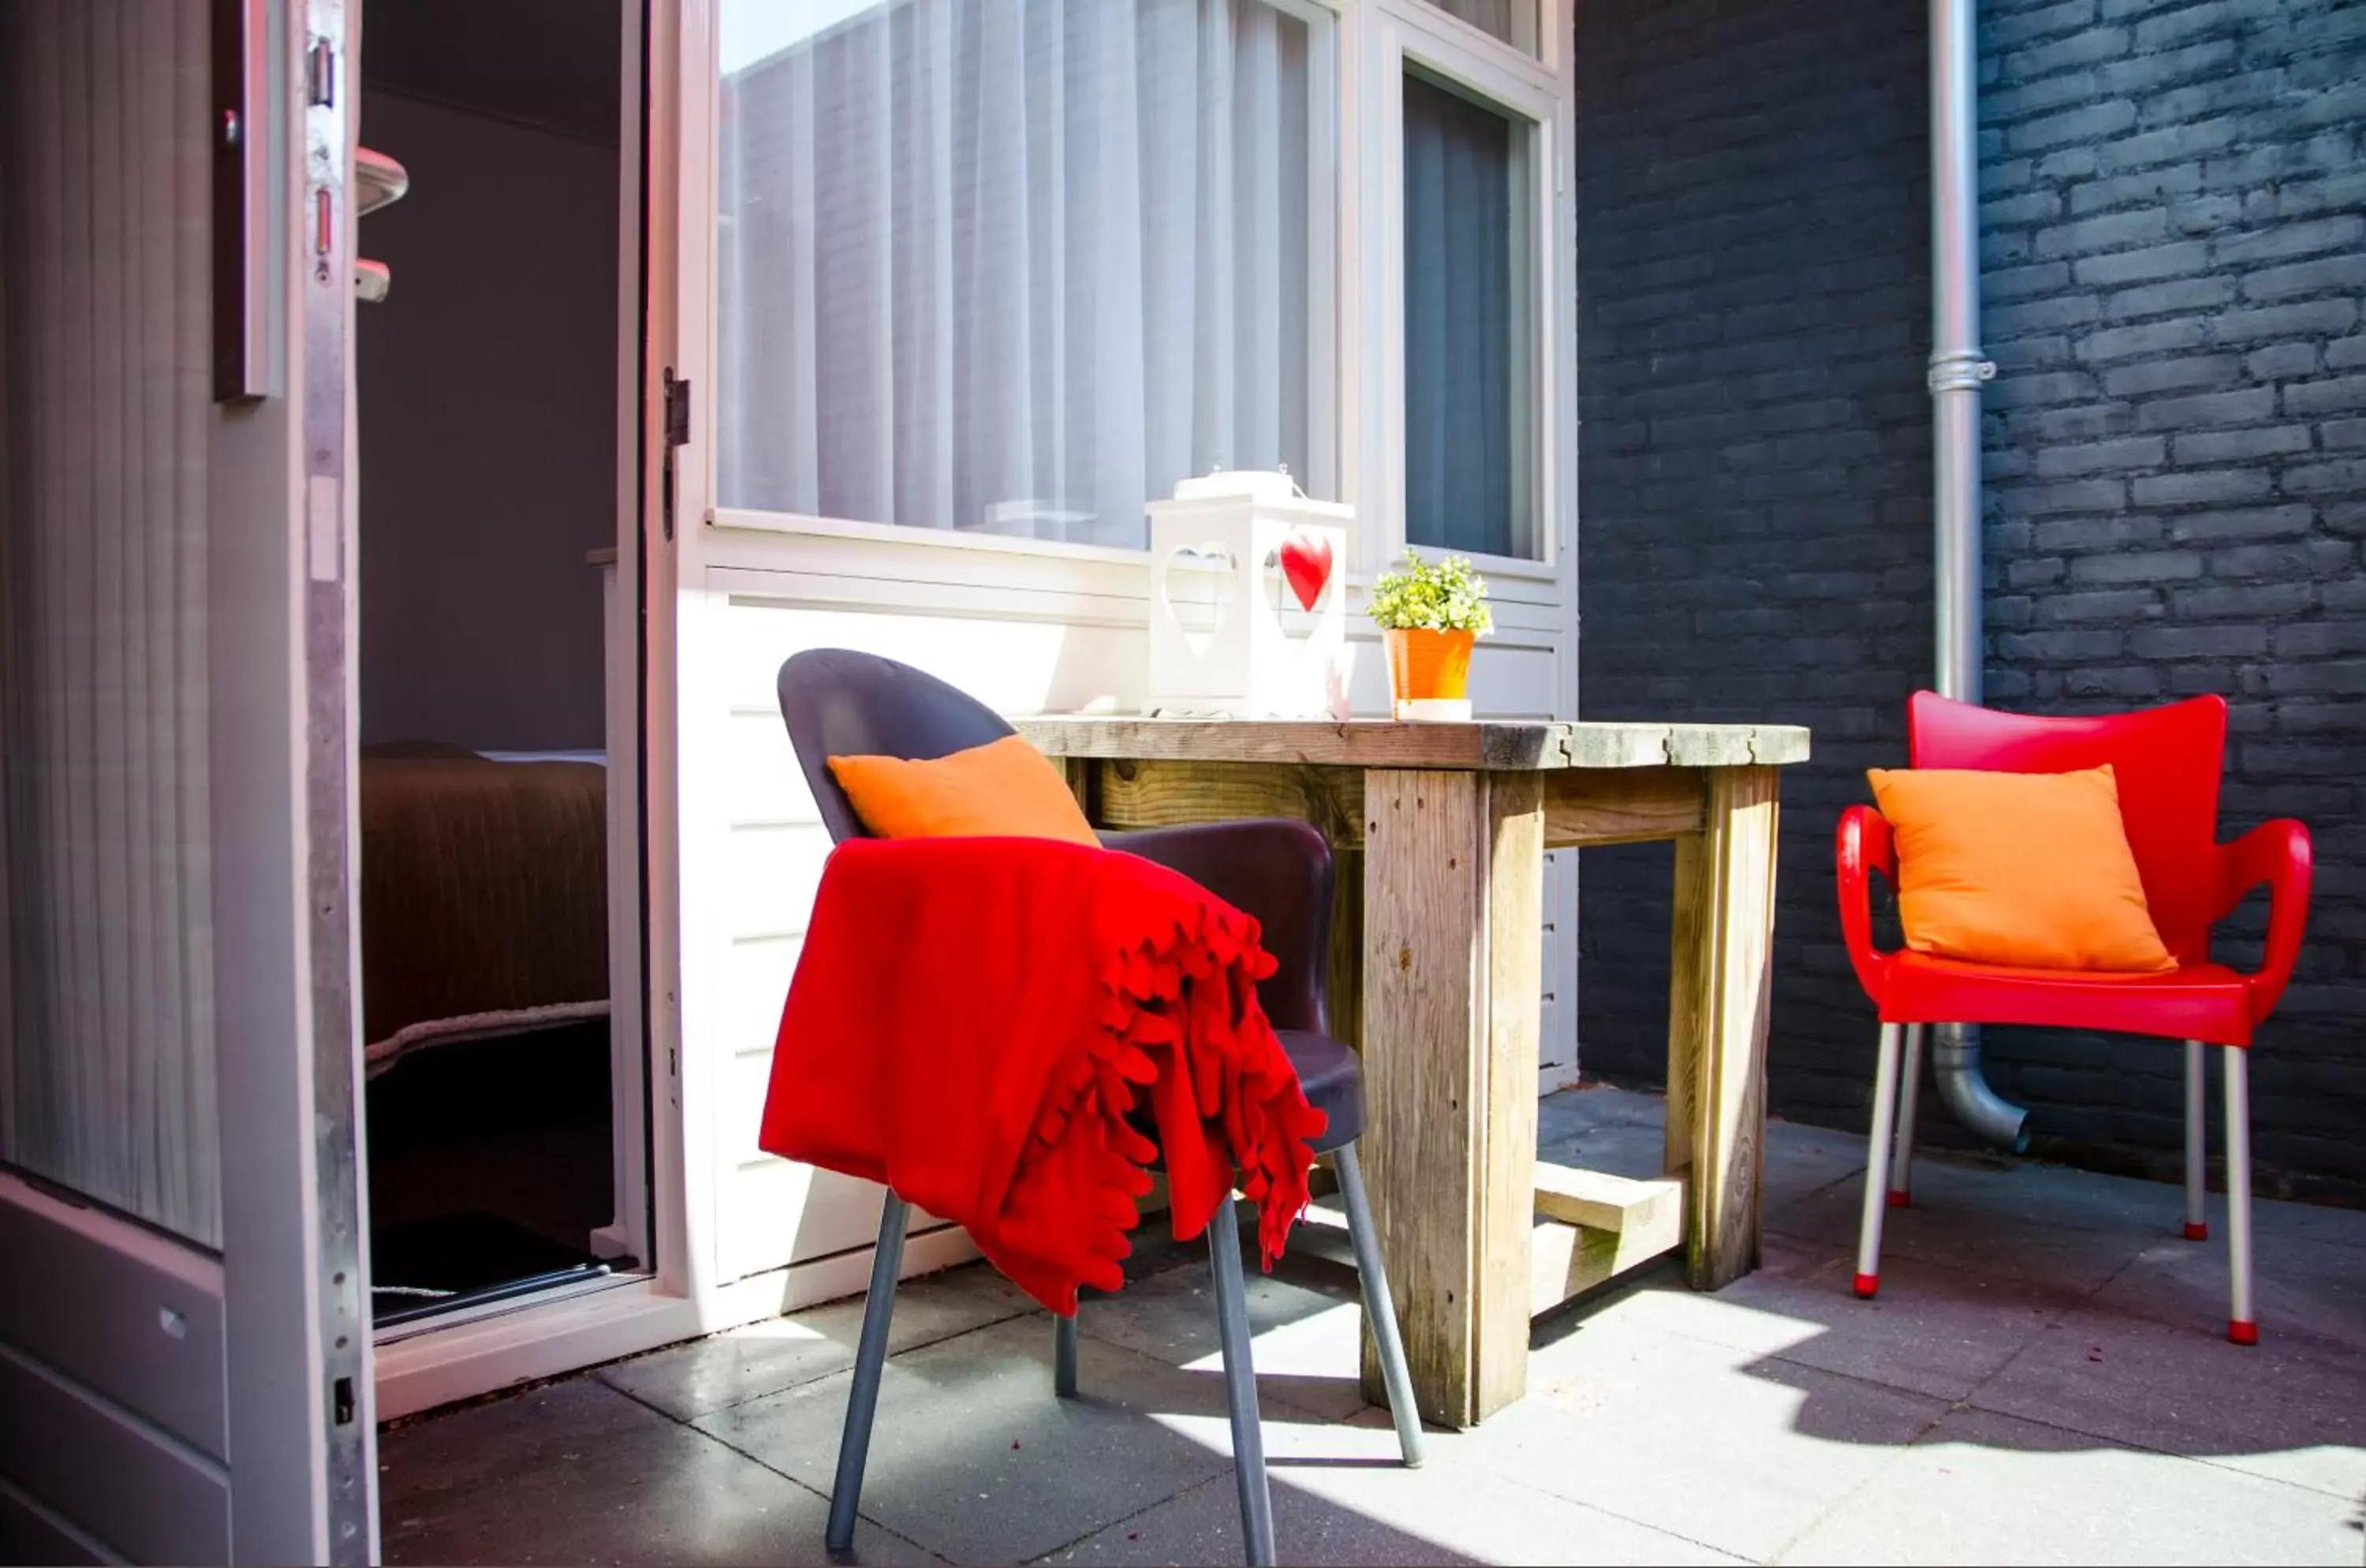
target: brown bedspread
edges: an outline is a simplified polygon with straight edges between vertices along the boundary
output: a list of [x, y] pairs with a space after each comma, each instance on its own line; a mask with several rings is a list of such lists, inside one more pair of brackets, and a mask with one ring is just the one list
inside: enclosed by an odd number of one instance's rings
[[[515, 1022], [529, 1027], [537, 1014], [596, 1015], [608, 998], [605, 769], [582, 762], [497, 762], [452, 749], [410, 745], [371, 750], [361, 761], [361, 930], [365, 1039], [373, 1047], [387, 1047], [406, 1031], [434, 1038], [441, 1022], [524, 1014]], [[400, 1048], [372, 1051], [374, 1069], [389, 1065]]]

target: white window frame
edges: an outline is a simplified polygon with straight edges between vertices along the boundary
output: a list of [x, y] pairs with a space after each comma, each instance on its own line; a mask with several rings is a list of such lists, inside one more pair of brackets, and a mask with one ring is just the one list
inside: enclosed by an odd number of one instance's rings
[[[1358, 508], [1348, 581], [1357, 595], [1406, 547], [1402, 453], [1404, 422], [1402, 81], [1408, 61], [1530, 126], [1528, 243], [1533, 320], [1528, 489], [1535, 556], [1473, 556], [1495, 585], [1498, 603], [1549, 604], [1567, 618], [1575, 613], [1574, 231], [1569, 178], [1573, 149], [1572, 0], [1538, 0], [1538, 50], [1533, 54], [1422, 0], [1261, 0], [1316, 28], [1310, 93], [1335, 105], [1310, 126], [1310, 298], [1333, 304], [1309, 312], [1311, 492]], [[1034, 558], [1075, 569], [1146, 564], [1147, 550], [794, 513], [718, 507], [707, 499], [687, 513], [722, 536], [794, 536], [847, 546], [980, 550]], [[682, 321], [684, 375], [718, 396], [719, 268], [716, 246], [701, 246], [707, 281], [702, 319]], [[685, 133], [710, 141], [695, 164], [706, 188], [683, 205], [684, 215], [715, 211], [719, 195], [713, 102], [686, 104]], [[687, 489], [714, 497], [717, 442], [699, 441], [684, 455], [703, 470]], [[712, 24], [689, 28], [684, 40], [719, 68]], [[680, 0], [686, 11], [710, 16], [722, 0]], [[1576, 690], [1573, 645], [1562, 689]]]
[[[1310, 471], [1301, 481], [1316, 496], [1337, 494], [1343, 483], [1339, 435], [1345, 379], [1339, 359], [1340, 240], [1344, 225], [1338, 105], [1346, 39], [1340, 14], [1361, 0], [1254, 0], [1304, 25], [1309, 28], [1308, 224], [1308, 435]], [[710, 505], [704, 513], [708, 527], [896, 545], [925, 544], [1037, 556], [1075, 562], [1132, 564], [1146, 561], [1148, 547], [1087, 545], [914, 524], [840, 518], [818, 514]], [[706, 384], [724, 393], [715, 375], [720, 357], [720, 245], [708, 248], [707, 311], [702, 333], [684, 322], [686, 336], [700, 343]], [[705, 163], [707, 212], [720, 214], [719, 149], [710, 148]], [[705, 495], [717, 494], [719, 441], [704, 442]], [[719, 98], [719, 26], [709, 26], [704, 42]], [[705, 134], [714, 135], [714, 104], [708, 104]], [[704, 0], [713, 14], [732, 0]]]
[[[717, 789], [717, 660], [729, 653], [722, 621], [734, 596], [777, 597], [783, 584], [891, 613], [1017, 590], [1110, 625], [1147, 613], [1149, 552], [949, 530], [715, 510], [715, 0], [650, 0], [648, 186], [633, 192], [647, 220], [647, 345], [639, 368], [634, 511], [646, 563], [644, 790], [655, 1277], [391, 1346], [380, 1356], [382, 1409], [401, 1412], [774, 1314], [791, 1305], [861, 1290], [870, 1261], [865, 1248], [741, 1280], [724, 1269], [718, 1194], [721, 1130], [715, 898], [730, 885], [729, 803]], [[1540, 60], [1415, 0], [1268, 0], [1296, 15], [1328, 20], [1335, 112], [1315, 121], [1314, 156], [1329, 156], [1335, 218], [1316, 254], [1332, 258], [1331, 308], [1315, 311], [1337, 372], [1309, 426], [1319, 433], [1327, 403], [1338, 499], [1358, 503], [1359, 524], [1347, 560], [1353, 626], [1372, 573], [1402, 542], [1403, 522], [1389, 515], [1375, 412], [1402, 400], [1401, 304], [1391, 299], [1385, 331], [1370, 335], [1380, 263], [1401, 246], [1402, 160], [1375, 129], [1382, 102], [1400, 104], [1404, 39], [1426, 67], [1527, 113], [1544, 128], [1538, 164], [1549, 177], [1550, 218], [1535, 226], [1551, 257], [1539, 270], [1540, 340], [1551, 345], [1537, 381], [1545, 559], [1491, 563], [1501, 649], [1556, 649], [1555, 716], [1576, 713], [1574, 227], [1571, 213], [1571, 0], [1541, 0]], [[677, 452], [674, 526], [662, 528], [663, 367], [695, 387], [691, 442]], [[962, 1256], [957, 1233], [916, 1237], [907, 1270], [941, 1266]]]
[[1361, 0], [1353, 147], [1361, 164], [1352, 178], [1360, 207], [1351, 222], [1358, 264], [1355, 299], [1362, 330], [1346, 337], [1363, 350], [1362, 362], [1342, 371], [1358, 412], [1350, 443], [1359, 518], [1379, 562], [1394, 559], [1407, 548], [1404, 465], [1405, 395], [1403, 84], [1410, 68], [1448, 82], [1527, 128], [1528, 146], [1522, 163], [1532, 335], [1527, 457], [1533, 557], [1474, 553], [1470, 558], [1493, 580], [1536, 590], [1574, 583], [1563, 564], [1573, 550], [1570, 499], [1562, 494], [1563, 471], [1573, 467], [1574, 426], [1564, 423], [1563, 400], [1573, 375], [1573, 230], [1564, 207], [1570, 141], [1566, 85], [1565, 0], [1545, 0], [1547, 51], [1565, 57], [1549, 64], [1421, 0]]

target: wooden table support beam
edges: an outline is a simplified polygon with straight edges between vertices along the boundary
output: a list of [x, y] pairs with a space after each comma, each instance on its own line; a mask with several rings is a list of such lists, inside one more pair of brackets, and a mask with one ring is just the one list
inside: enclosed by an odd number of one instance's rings
[[1694, 1289], [1717, 1290], [1755, 1269], [1760, 1258], [1760, 1173], [1764, 1116], [1764, 1067], [1770, 998], [1778, 789], [1775, 769], [1741, 767], [1708, 774], [1704, 830], [1678, 840], [1673, 921], [1665, 1168], [1688, 1175], [1687, 1277]]
[[[1364, 1156], [1425, 1416], [1450, 1427], [1467, 1427], [1525, 1393], [1536, 1129], [1538, 994], [1541, 979], [1543, 816], [1541, 792], [1532, 775], [1391, 769], [1368, 773], [1365, 791], [1365, 914], [1362, 970], [1367, 1110]], [[1493, 1085], [1527, 1085], [1526, 1093], [1490, 1092]], [[1366, 1382], [1378, 1388], [1367, 1338]]]

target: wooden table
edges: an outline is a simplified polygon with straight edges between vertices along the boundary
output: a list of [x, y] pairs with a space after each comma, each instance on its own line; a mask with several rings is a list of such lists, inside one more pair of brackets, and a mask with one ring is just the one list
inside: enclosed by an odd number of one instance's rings
[[[1779, 767], [1808, 758], [1808, 732], [1791, 727], [1520, 722], [1415, 725], [1045, 716], [1019, 723], [1023, 735], [1065, 765], [1090, 817], [1111, 829], [1271, 815], [1299, 817], [1324, 829], [1341, 863], [1340, 908], [1331, 964], [1332, 1032], [1359, 1047], [1366, 1066], [1367, 1129], [1360, 1145], [1423, 1416], [1452, 1428], [1470, 1426], [1524, 1395], [1531, 1315], [1680, 1245], [1694, 1288], [1718, 1289], [1756, 1267]], [[1675, 843], [1665, 1179], [1644, 1182], [1539, 1164], [1537, 1157], [1543, 857], [1546, 850], [1665, 840]], [[1368, 1335], [1365, 1383], [1379, 1386]]]

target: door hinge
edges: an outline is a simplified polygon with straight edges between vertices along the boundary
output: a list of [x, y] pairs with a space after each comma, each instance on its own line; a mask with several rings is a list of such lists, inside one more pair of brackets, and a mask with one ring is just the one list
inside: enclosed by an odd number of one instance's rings
[[676, 531], [677, 451], [691, 440], [693, 410], [692, 382], [677, 377], [671, 366], [663, 371], [663, 452], [661, 467], [661, 522], [664, 540], [672, 541]]

